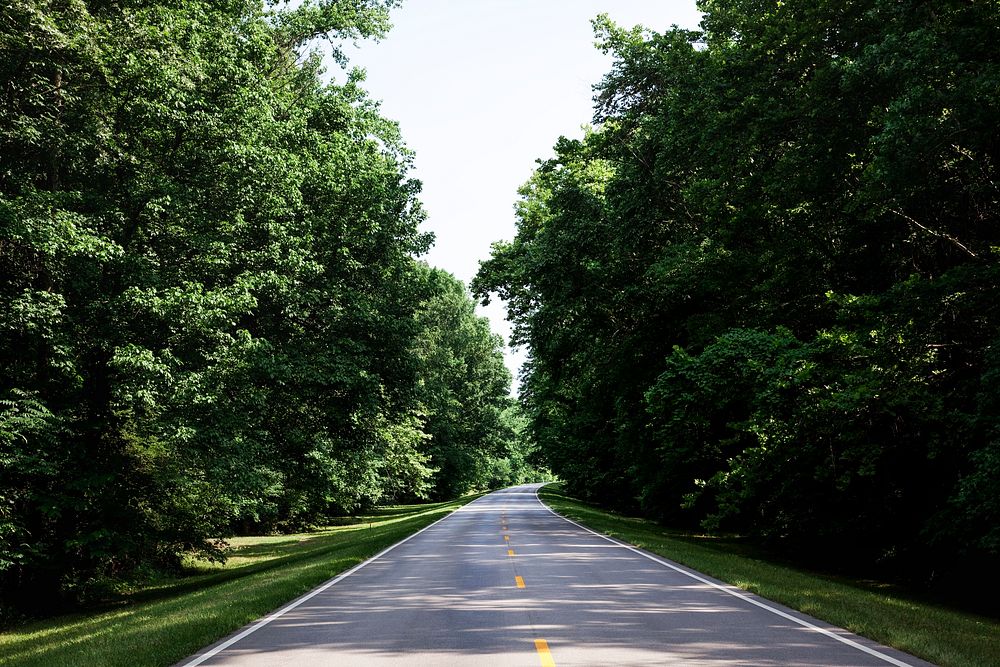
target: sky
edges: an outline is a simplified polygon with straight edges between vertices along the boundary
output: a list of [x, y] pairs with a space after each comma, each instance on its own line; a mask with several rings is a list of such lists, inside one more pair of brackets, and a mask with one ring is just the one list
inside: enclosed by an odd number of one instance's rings
[[[622, 26], [641, 25], [660, 32], [674, 25], [696, 29], [700, 18], [693, 0], [406, 0], [392, 12], [393, 30], [379, 42], [364, 41], [344, 49], [352, 64], [367, 71], [366, 90], [381, 103], [382, 115], [399, 123], [404, 141], [416, 155], [413, 176], [423, 182], [422, 201], [429, 217], [422, 229], [436, 234], [435, 246], [423, 259], [452, 273], [468, 285], [494, 241], [512, 239], [516, 232], [514, 209], [518, 189], [530, 176], [538, 159], [551, 158], [553, 145], [560, 136], [580, 138], [593, 113], [593, 87], [610, 68], [612, 60], [595, 49], [591, 19], [604, 12]], [[492, 329], [509, 341], [510, 328], [503, 305], [496, 300], [478, 312], [490, 319]], [[504, 357], [515, 378], [526, 352], [508, 348]], [[335, 78], [344, 79], [335, 64], [329, 64]]]

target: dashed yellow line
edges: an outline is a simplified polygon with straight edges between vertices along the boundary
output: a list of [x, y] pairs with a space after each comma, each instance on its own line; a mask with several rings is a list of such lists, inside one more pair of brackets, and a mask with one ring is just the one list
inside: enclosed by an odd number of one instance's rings
[[555, 667], [555, 663], [552, 657], [546, 640], [542, 639], [535, 639], [534, 641], [536, 650], [539, 656], [541, 667]]
[[522, 577], [518, 575], [519, 576], [515, 576], [515, 580], [517, 588], [521, 589], [525, 588], [525, 583]]

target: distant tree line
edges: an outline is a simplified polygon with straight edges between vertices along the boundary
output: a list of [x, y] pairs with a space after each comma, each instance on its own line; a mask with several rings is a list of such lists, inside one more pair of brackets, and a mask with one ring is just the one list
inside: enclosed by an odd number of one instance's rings
[[682, 526], [752, 535], [803, 553], [827, 553], [898, 576], [927, 581], [967, 563], [996, 563], [1000, 550], [1000, 180], [1000, 5], [994, 2], [898, 0], [701, 0], [702, 30], [626, 31], [603, 17], [595, 22], [601, 47], [615, 62], [596, 90], [596, 127], [581, 140], [561, 139], [519, 194], [517, 237], [495, 245], [472, 287], [486, 301], [493, 292], [507, 300], [517, 340], [531, 352], [521, 387], [531, 430], [548, 462], [573, 492]]
[[407, 176], [411, 160], [394, 123], [381, 118], [354, 71], [340, 84], [325, 84], [313, 40], [383, 35], [391, 0], [315, 0], [294, 8], [258, 0], [102, 1], [13, 0], [0, 11], [0, 605], [25, 608], [51, 601], [85, 598], [94, 585], [138, 568], [176, 565], [184, 551], [221, 558], [218, 538], [234, 532], [296, 529], [388, 501], [453, 497], [470, 489], [520, 481], [528, 472], [520, 419], [511, 400], [500, 338], [490, 332], [459, 280], [414, 260], [433, 240], [420, 232], [419, 183]]

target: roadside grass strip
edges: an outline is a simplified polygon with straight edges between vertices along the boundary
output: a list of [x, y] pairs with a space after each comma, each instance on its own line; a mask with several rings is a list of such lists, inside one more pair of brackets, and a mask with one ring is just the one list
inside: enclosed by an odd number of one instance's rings
[[983, 667], [1000, 664], [1000, 620], [961, 611], [910, 597], [898, 588], [818, 573], [767, 560], [752, 553], [746, 547], [730, 544], [725, 540], [675, 532], [647, 520], [622, 516], [579, 501], [566, 495], [558, 484], [551, 484], [539, 490], [539, 497], [555, 511], [596, 531], [656, 554], [753, 593], [876, 641], [946, 667]]
[[90, 665], [109, 667], [167, 666], [193, 655], [206, 646], [265, 615], [443, 517], [482, 494], [475, 494], [447, 503], [392, 507], [357, 522], [304, 534], [231, 538], [232, 553], [225, 564], [194, 562], [187, 564], [187, 575], [150, 584], [125, 597], [115, 606], [32, 622], [0, 633], [0, 664], [9, 667], [48, 667]]

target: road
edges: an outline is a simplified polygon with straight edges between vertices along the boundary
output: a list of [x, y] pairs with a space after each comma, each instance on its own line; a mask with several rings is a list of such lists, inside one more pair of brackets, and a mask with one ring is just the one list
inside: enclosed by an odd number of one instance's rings
[[283, 666], [493, 665], [543, 667], [578, 665], [755, 665], [872, 666], [929, 664], [731, 587], [671, 563], [597, 535], [554, 514], [537, 500], [536, 485], [524, 485], [486, 495], [356, 569], [180, 664], [248, 667]]

